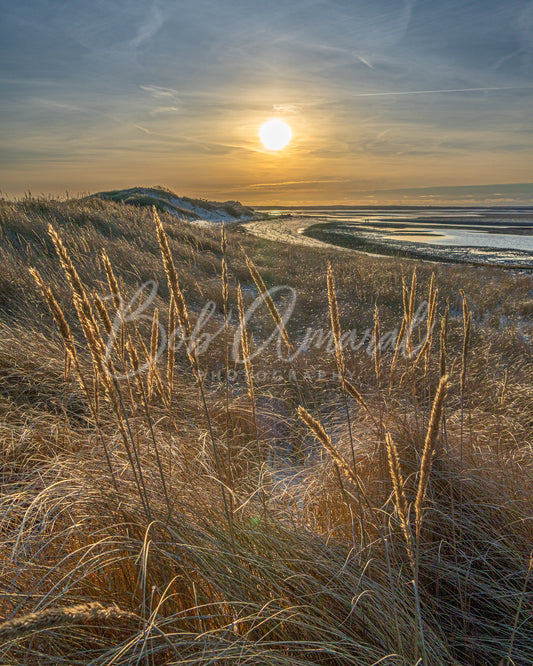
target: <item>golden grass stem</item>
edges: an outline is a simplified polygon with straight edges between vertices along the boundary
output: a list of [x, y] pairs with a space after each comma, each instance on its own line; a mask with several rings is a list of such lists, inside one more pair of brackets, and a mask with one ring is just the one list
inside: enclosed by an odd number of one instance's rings
[[134, 372], [136, 383], [142, 400], [156, 458], [157, 465], [161, 480], [164, 496], [167, 504], [168, 514], [168, 519], [170, 519], [172, 508], [168, 491], [157, 439], [154, 431], [152, 418], [150, 413], [148, 399], [140, 373], [140, 365], [137, 353], [131, 341], [129, 339], [127, 343], [127, 348]]
[[115, 605], [105, 605], [99, 602], [88, 603], [56, 608], [50, 608], [24, 615], [0, 624], [0, 641], [5, 641], [17, 639], [28, 634], [46, 630], [51, 630], [63, 627], [77, 625], [94, 621], [119, 623], [126, 620], [130, 621], [139, 619], [135, 614], [121, 609]]
[[94, 313], [80, 278], [60, 237], [53, 227], [49, 224], [49, 232], [71, 287], [75, 307], [92, 357], [93, 363], [102, 382], [109, 400], [117, 417], [117, 422], [139, 494], [146, 512], [147, 518], [151, 519], [149, 504], [141, 466], [139, 460], [136, 443], [131, 431], [116, 377], [116, 373], [111, 358], [105, 354], [105, 345], [100, 335]]
[[191, 339], [192, 331], [187, 306], [180, 286], [179, 281], [170, 250], [167, 237], [158, 214], [155, 208], [153, 208], [153, 217], [164, 266], [170, 290], [174, 299], [177, 318], [190, 361], [194, 372], [198, 374], [198, 363], [197, 356], [193, 348]]
[[104, 249], [102, 253], [102, 258], [110, 292], [111, 297], [112, 296], [114, 305], [117, 311], [120, 311], [121, 303], [122, 300], [119, 285], [113, 270], [111, 263], [107, 254]]
[[168, 402], [168, 406], [170, 407], [172, 403], [172, 399], [174, 383], [175, 363], [175, 349], [174, 345], [176, 329], [176, 307], [173, 295], [171, 293], [170, 300], [168, 322], [167, 353], [167, 367], [166, 371]]
[[263, 298], [274, 321], [285, 343], [290, 354], [294, 353], [294, 349], [290, 340], [283, 320], [265, 285], [263, 280], [253, 261], [244, 253], [245, 258], [248, 269], [255, 283], [258, 290]]
[[333, 444], [330, 437], [326, 432], [322, 424], [313, 417], [301, 404], [298, 408], [298, 415], [326, 450], [332, 459], [342, 471], [348, 479], [352, 481], [355, 485], [373, 516], [376, 518], [375, 511], [367, 496], [361, 480], [356, 472], [346, 461]]
[[409, 506], [404, 489], [405, 481], [403, 475], [396, 445], [390, 433], [386, 433], [387, 456], [389, 465], [389, 470], [393, 486], [397, 509], [400, 520], [400, 524], [403, 532], [410, 561], [414, 571], [415, 563], [415, 553], [414, 544], [409, 521]]
[[445, 400], [448, 389], [448, 376], [444, 376], [440, 380], [433, 404], [421, 459], [419, 480], [416, 498], [414, 507], [415, 513], [416, 536], [418, 541], [420, 535], [424, 504], [431, 471], [433, 458], [435, 451], [438, 432]]
[[374, 311], [374, 321], [373, 344], [374, 368], [378, 390], [381, 385], [381, 338], [380, 327], [379, 310], [376, 304]]
[[112, 330], [112, 323], [109, 316], [107, 309], [102, 299], [97, 293], [93, 293], [93, 302], [104, 327], [104, 329], [107, 335], [110, 335]]
[[343, 399], [351, 451], [353, 470], [357, 476], [357, 468], [351, 420], [349, 407], [347, 399], [347, 389], [354, 398], [361, 404], [360, 400], [354, 396], [359, 395], [355, 388], [351, 384], [349, 390], [346, 385], [346, 372], [342, 344], [341, 339], [342, 335], [340, 321], [338, 311], [338, 304], [336, 295], [334, 274], [330, 263], [328, 263], [327, 272], [327, 287], [331, 326], [335, 344], [335, 354], [337, 370], [341, 380], [341, 388]]
[[[152, 396], [155, 379], [155, 375], [158, 374], [157, 367], [158, 340], [159, 336], [159, 329], [158, 310], [156, 307], [153, 314], [150, 343], [150, 353], [148, 361], [149, 364], [147, 380], [147, 386], [148, 400], [150, 400]], [[161, 385], [161, 391], [162, 397], [164, 400], [165, 393]]]
[[152, 212], [165, 270], [170, 290], [174, 299], [176, 307], [176, 314], [188, 355], [198, 386], [208, 429], [212, 450], [226, 516], [232, 542], [232, 546], [235, 551], [235, 540], [233, 522], [223, 476], [220, 458], [216, 443], [207, 401], [203, 377], [201, 373], [197, 354], [192, 345], [192, 329], [185, 300], [180, 286], [178, 277], [168, 243], [168, 239], [156, 210], [154, 206]]
[[440, 352], [439, 367], [440, 377], [446, 376], [447, 364], [447, 353], [448, 331], [449, 307], [447, 306], [444, 314], [441, 320], [440, 341]]
[[238, 290], [238, 306], [240, 325], [241, 347], [243, 355], [243, 362], [245, 370], [248, 392], [254, 414], [255, 412], [255, 391], [254, 384], [253, 367], [250, 360], [252, 352], [251, 345], [247, 330], [243, 300], [241, 285], [239, 283]]

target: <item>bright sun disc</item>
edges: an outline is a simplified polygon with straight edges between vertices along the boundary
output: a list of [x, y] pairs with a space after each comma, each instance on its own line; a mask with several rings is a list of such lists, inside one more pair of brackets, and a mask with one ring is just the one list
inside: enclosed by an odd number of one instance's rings
[[265, 122], [260, 128], [259, 135], [262, 142], [266, 149], [274, 151], [282, 150], [290, 141], [292, 137], [292, 132], [290, 126], [280, 119], [273, 119]]

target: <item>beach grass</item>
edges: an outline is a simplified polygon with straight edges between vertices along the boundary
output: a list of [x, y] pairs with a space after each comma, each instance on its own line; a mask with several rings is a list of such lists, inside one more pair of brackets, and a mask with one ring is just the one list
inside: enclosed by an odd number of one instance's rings
[[[19, 202], [0, 200], [0, 435], [2, 444], [0, 662], [8, 664], [301, 664], [476, 665], [533, 663], [531, 552], [533, 543], [531, 275], [500, 268], [439, 264], [282, 244], [251, 237], [241, 228], [199, 227], [164, 213], [99, 199], [57, 201], [28, 198]], [[165, 343], [170, 334], [177, 343], [170, 352]], [[294, 297], [293, 314], [283, 318]]]

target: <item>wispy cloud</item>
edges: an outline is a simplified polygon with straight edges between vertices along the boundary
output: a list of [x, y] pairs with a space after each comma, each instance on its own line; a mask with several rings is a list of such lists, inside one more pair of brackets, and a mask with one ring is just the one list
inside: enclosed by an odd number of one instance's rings
[[273, 105], [273, 111], [289, 114], [301, 113], [302, 109], [302, 105], [294, 103], [286, 103], [282, 104], [277, 104]]
[[372, 70], [375, 69], [374, 65], [366, 58], [354, 53], [354, 56], [362, 63]]
[[155, 3], [154, 3], [146, 18], [140, 22], [137, 33], [131, 41], [131, 45], [136, 49], [156, 35], [159, 30], [164, 24], [164, 15]]
[[409, 95], [416, 95], [442, 93], [478, 92], [479, 91], [497, 91], [520, 90], [533, 90], [533, 86], [529, 85], [522, 86], [509, 86], [487, 87], [477, 87], [465, 88], [445, 89], [423, 90], [399, 91], [369, 92], [355, 93], [351, 96], [356, 97], [377, 97], [386, 96]]
[[151, 110], [150, 113], [152, 115], [158, 115], [178, 112], [180, 110], [179, 107], [173, 106], [158, 106]]
[[30, 102], [31, 104], [39, 107], [53, 110], [79, 112], [83, 108], [77, 105], [47, 98], [30, 98]]
[[242, 187], [239, 189], [246, 190], [291, 189], [296, 189], [310, 185], [342, 183], [351, 182], [351, 179], [314, 179], [312, 180], [303, 180], [287, 181], [250, 184]]
[[170, 98], [178, 100], [178, 91], [172, 88], [159, 86], [155, 85], [141, 85], [139, 88], [149, 93], [156, 98]]

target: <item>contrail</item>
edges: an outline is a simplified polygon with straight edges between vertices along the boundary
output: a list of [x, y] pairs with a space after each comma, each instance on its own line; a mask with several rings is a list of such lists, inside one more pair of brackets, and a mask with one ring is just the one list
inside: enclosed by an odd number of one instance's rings
[[443, 93], [463, 92], [486, 91], [498, 91], [524, 89], [533, 89], [533, 86], [511, 86], [507, 87], [485, 87], [473, 88], [451, 89], [423, 90], [414, 91], [386, 92], [356, 93], [352, 96], [356, 97], [379, 96], [406, 95], [426, 94]]

